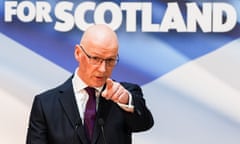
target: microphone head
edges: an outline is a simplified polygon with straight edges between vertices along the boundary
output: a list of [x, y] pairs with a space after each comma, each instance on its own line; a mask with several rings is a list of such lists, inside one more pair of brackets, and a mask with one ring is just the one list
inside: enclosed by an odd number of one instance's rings
[[81, 124], [81, 121], [79, 120], [77, 120], [75, 124], [75, 128], [77, 129]]
[[104, 124], [104, 122], [103, 118], [99, 118], [98, 120], [98, 124], [101, 126], [105, 125]]

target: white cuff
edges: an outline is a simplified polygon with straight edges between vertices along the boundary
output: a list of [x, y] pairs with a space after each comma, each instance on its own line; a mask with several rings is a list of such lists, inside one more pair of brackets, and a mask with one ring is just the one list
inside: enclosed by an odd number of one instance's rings
[[134, 112], [134, 106], [132, 102], [132, 97], [131, 93], [128, 92], [129, 96], [129, 100], [128, 104], [117, 103], [121, 108], [128, 112]]

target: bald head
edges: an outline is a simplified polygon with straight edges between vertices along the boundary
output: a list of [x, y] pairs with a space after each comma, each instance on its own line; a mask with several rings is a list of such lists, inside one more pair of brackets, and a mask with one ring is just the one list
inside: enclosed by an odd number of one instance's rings
[[101, 24], [97, 24], [99, 25], [95, 25], [88, 28], [83, 35], [81, 40], [80, 45], [76, 45], [75, 50], [75, 57], [76, 59], [79, 63], [78, 74], [79, 76], [87, 85], [95, 87], [99, 87], [104, 85], [109, 77], [111, 77], [112, 71], [115, 66], [115, 65], [118, 60], [118, 41], [116, 33], [110, 28], [105, 25]]
[[112, 48], [117, 48], [118, 50], [118, 39], [116, 33], [109, 27], [103, 24], [97, 24], [88, 28], [83, 35], [81, 40], [81, 44], [87, 47], [89, 46], [87, 45], [98, 45], [99, 47]]

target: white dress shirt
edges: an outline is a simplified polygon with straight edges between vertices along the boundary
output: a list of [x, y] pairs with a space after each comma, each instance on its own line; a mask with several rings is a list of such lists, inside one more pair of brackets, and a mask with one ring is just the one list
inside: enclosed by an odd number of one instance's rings
[[[76, 71], [72, 80], [73, 88], [74, 93], [78, 108], [79, 113], [82, 120], [82, 123], [84, 123], [84, 114], [86, 106], [89, 96], [86, 90], [84, 89], [89, 86], [83, 82], [77, 74]], [[96, 90], [96, 104], [97, 102], [96, 110], [98, 106], [99, 96], [100, 92], [103, 87], [99, 87], [101, 88], [95, 88]]]

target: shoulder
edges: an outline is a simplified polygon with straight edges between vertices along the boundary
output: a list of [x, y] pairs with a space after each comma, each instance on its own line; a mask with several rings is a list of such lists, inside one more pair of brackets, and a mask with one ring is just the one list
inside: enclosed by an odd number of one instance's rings
[[120, 82], [121, 85], [126, 88], [139, 88], [141, 87], [137, 84], [128, 82]]
[[61, 93], [66, 90], [70, 88], [72, 88], [72, 77], [69, 78], [64, 82], [55, 87], [42, 92], [35, 96], [35, 97], [43, 100], [46, 99], [50, 99], [57, 96], [58, 93]]
[[121, 85], [131, 93], [134, 94], [143, 95], [143, 93], [141, 87], [137, 84], [126, 82], [120, 82]]

